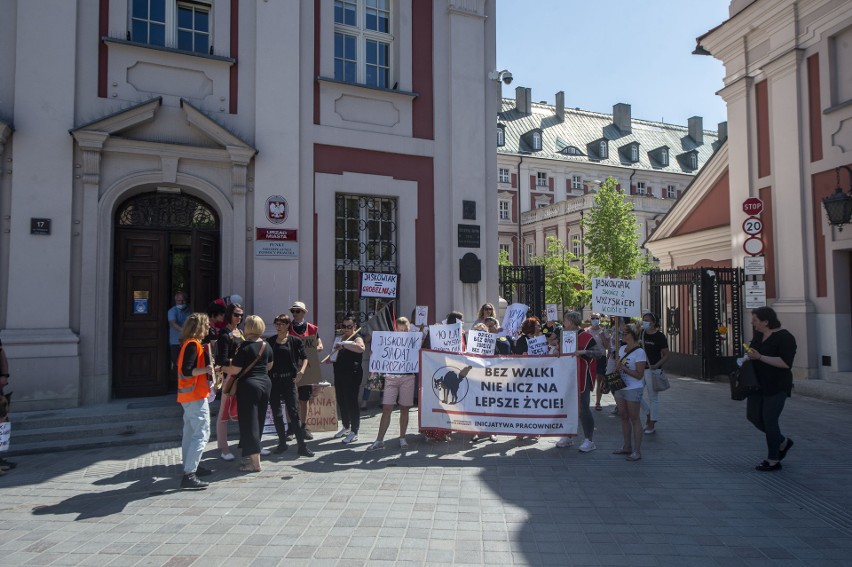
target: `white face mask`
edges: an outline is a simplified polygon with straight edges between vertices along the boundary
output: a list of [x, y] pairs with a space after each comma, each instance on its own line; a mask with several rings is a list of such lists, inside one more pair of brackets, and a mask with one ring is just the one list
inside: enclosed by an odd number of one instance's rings
[[182, 310], [186, 309], [187, 305], [185, 304], [177, 304], [176, 307], [181, 310]]
[[600, 320], [598, 319], [593, 319], [592, 318], [591, 323], [593, 326], [597, 326], [600, 324]]
[[646, 330], [651, 328], [651, 322], [647, 321], [643, 321], [642, 324], [643, 329], [645, 329]]

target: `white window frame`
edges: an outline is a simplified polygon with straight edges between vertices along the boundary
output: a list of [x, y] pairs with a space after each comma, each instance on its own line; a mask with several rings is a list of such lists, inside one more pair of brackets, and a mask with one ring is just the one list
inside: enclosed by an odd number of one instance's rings
[[638, 146], [634, 144], [630, 146], [630, 156], [631, 162], [635, 163], [639, 161], [639, 150]]
[[694, 170], [698, 169], [698, 157], [697, 152], [691, 152], [690, 155], [689, 159], [690, 163], [690, 168]]
[[583, 186], [583, 181], [581, 175], [571, 175], [571, 190], [582, 190]]
[[[395, 82], [394, 63], [394, 37], [392, 33], [394, 24], [393, 0], [334, 0], [335, 10], [338, 4], [352, 5], [356, 7], [355, 25], [351, 25], [334, 21], [332, 53], [333, 67], [335, 69], [337, 60], [354, 61], [356, 66], [356, 76], [355, 83], [380, 88], [390, 89]], [[379, 10], [387, 13], [388, 23], [388, 33], [367, 28], [367, 9], [375, 9], [369, 3], [386, 2], [387, 10]], [[387, 60], [385, 65], [375, 64], [368, 64], [367, 59], [368, 42], [375, 42], [387, 45]], [[356, 38], [356, 46], [354, 60], [350, 53], [345, 53], [343, 59], [339, 58], [336, 50], [337, 34]], [[386, 84], [367, 83], [367, 70], [370, 65], [386, 70], [387, 76]], [[347, 82], [344, 76], [340, 76], [334, 71], [334, 79]]]
[[533, 150], [538, 151], [542, 150], [542, 137], [541, 133], [536, 131], [532, 133], [532, 142]]
[[542, 172], [540, 171], [536, 173], [536, 187], [543, 187], [548, 188], [548, 177], [547, 172]]
[[606, 141], [602, 139], [599, 143], [599, 157], [602, 159], [607, 159], [608, 157], [608, 145]]
[[666, 193], [666, 197], [670, 199], [676, 199], [677, 197], [677, 190], [675, 185], [667, 185]]
[[527, 249], [527, 258], [528, 264], [532, 259], [535, 254], [535, 247], [534, 243], [527, 243], [526, 247]]
[[660, 151], [660, 160], [662, 165], [664, 166], [668, 166], [669, 164], [669, 154], [668, 149], [664, 148], [663, 147]]
[[582, 243], [580, 235], [572, 235], [571, 244], [571, 249], [574, 256], [578, 258], [582, 256]]
[[498, 215], [499, 221], [511, 221], [511, 203], [509, 200], [501, 199], [498, 202], [499, 217]]
[[498, 168], [498, 181], [501, 183], [510, 183], [510, 172], [508, 168]]
[[505, 131], [503, 127], [498, 127], [497, 130], [497, 147], [501, 147], [505, 145]]
[[646, 187], [646, 182], [642, 181], [637, 181], [635, 193], [637, 195], [641, 195], [643, 196], [647, 194]]
[[[152, 22], [164, 25], [164, 43], [161, 47], [173, 49], [178, 49], [178, 30], [184, 28], [178, 28], [178, 7], [190, 8], [194, 11], [205, 11], [208, 15], [208, 30], [204, 32], [196, 31], [192, 27], [194, 47], [196, 35], [206, 35], [208, 40], [207, 48], [199, 51], [193, 49], [180, 51], [207, 55], [213, 44], [214, 15], [213, 6], [213, 0], [163, 0], [165, 22], [159, 22], [150, 19], [150, 4], [160, 0], [146, 0], [149, 16], [145, 19], [134, 17], [134, 6], [137, 0], [128, 0], [127, 24], [131, 42], [155, 46], [161, 45], [150, 41], [150, 26]], [[134, 33], [134, 22], [148, 22], [148, 37], [143, 39]]]
[[511, 262], [512, 258], [512, 255], [511, 244], [503, 243], [499, 243], [499, 250], [505, 250], [508, 258]]

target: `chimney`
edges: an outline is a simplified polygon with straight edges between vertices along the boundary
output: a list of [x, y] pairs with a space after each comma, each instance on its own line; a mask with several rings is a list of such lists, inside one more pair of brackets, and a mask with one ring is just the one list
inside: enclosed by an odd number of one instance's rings
[[531, 114], [531, 88], [527, 88], [520, 86], [516, 88], [516, 111], [526, 114]]
[[699, 146], [703, 144], [703, 118], [699, 116], [693, 116], [688, 119], [688, 133], [694, 142]]
[[718, 123], [718, 141], [721, 143], [727, 140], [728, 134], [728, 125], [727, 121]]
[[622, 134], [629, 134], [632, 132], [631, 121], [631, 105], [624, 103], [618, 103], [613, 106], [613, 123]]
[[564, 95], [564, 91], [558, 91], [555, 96], [555, 111], [559, 122], [564, 122], [565, 114]]

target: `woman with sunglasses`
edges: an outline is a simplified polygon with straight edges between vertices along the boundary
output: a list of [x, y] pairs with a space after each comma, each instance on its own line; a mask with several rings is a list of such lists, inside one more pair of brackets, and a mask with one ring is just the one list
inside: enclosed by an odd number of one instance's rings
[[[215, 360], [222, 366], [230, 365], [239, 345], [245, 340], [239, 326], [244, 315], [244, 310], [240, 304], [232, 303], [226, 308], [224, 321], [225, 325], [219, 332], [216, 348]], [[216, 428], [217, 446], [220, 451], [220, 458], [226, 461], [233, 461], [235, 458], [229, 447], [228, 440], [228, 423], [232, 415], [237, 415], [236, 400], [233, 396], [224, 393], [230, 391], [230, 386], [233, 376], [229, 375], [224, 380], [222, 389], [223, 393], [218, 414]]]
[[479, 308], [478, 316], [474, 324], [475, 325], [480, 323], [484, 324], [486, 318], [491, 317], [496, 318], [496, 312], [493, 304], [489, 303], [485, 303]]
[[363, 339], [355, 333], [355, 319], [350, 315], [346, 315], [341, 323], [342, 340], [334, 345], [334, 350], [338, 353], [333, 363], [334, 373], [334, 386], [340, 415], [343, 427], [333, 438], [343, 438], [342, 443], [347, 444], [357, 441], [360, 422], [359, 393], [363, 377], [363, 370], [362, 363], [365, 346]]

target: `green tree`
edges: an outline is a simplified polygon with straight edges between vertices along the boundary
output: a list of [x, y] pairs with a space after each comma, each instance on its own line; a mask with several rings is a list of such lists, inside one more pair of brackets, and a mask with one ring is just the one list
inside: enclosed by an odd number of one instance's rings
[[623, 193], [616, 188], [616, 180], [609, 176], [600, 187], [594, 198], [594, 206], [583, 222], [586, 252], [586, 272], [593, 277], [608, 277], [626, 279], [633, 279], [641, 273], [649, 270], [652, 266], [640, 249], [638, 238], [638, 223], [633, 208], [633, 203], [625, 199]]
[[580, 270], [571, 265], [571, 261], [578, 259], [567, 250], [559, 239], [553, 236], [549, 236], [546, 241], [546, 252], [541, 256], [534, 256], [531, 260], [531, 265], [543, 265], [545, 273], [545, 302], [550, 303], [559, 303], [563, 308], [583, 305], [587, 303], [591, 294], [587, 289], [588, 285], [588, 279]]

